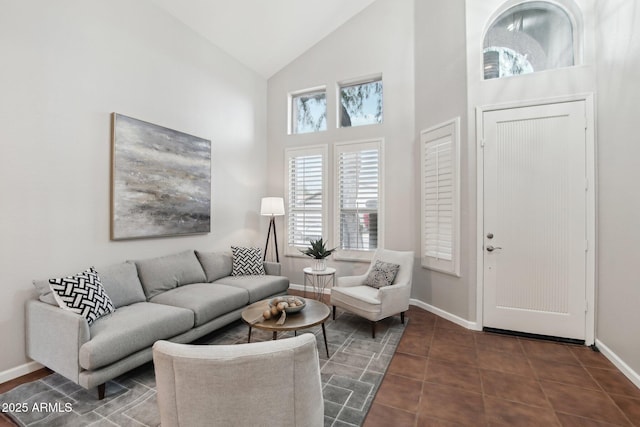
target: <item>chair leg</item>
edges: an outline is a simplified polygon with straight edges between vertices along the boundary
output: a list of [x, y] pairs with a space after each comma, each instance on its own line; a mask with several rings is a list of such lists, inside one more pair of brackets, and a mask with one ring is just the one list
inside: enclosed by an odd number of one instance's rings
[[337, 306], [333, 305], [333, 320], [335, 320], [336, 316], [336, 307]]
[[98, 400], [103, 400], [105, 396], [106, 387], [106, 383], [101, 383], [103, 384], [98, 385]]
[[375, 339], [376, 327], [377, 322], [373, 321], [372, 322], [372, 338]]
[[405, 312], [401, 312], [400, 315], [401, 313], [401, 322], [404, 326], [405, 320]]

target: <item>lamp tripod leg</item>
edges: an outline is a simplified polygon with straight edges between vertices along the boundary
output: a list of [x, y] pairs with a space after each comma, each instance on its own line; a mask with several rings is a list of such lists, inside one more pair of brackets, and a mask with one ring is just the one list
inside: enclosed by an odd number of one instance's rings
[[275, 247], [276, 258], [276, 262], [280, 263], [279, 262], [279, 258], [278, 247], [277, 237], [276, 230], [275, 219], [272, 215], [271, 222], [272, 226], [273, 224], [273, 231]]
[[[268, 235], [266, 240], [265, 247], [263, 255], [263, 261], [266, 261], [266, 257], [269, 243], [271, 232], [271, 228], [272, 222], [270, 222], [268, 231]], [[273, 221], [273, 216], [272, 219], [271, 221]]]
[[275, 246], [276, 262], [280, 263], [279, 262], [279, 257], [277, 239], [275, 220], [275, 216], [271, 216], [270, 222], [269, 225], [268, 234], [265, 246], [265, 248], [263, 256], [263, 261], [266, 261], [267, 250], [268, 250], [271, 233], [272, 228], [273, 230], [274, 242]]

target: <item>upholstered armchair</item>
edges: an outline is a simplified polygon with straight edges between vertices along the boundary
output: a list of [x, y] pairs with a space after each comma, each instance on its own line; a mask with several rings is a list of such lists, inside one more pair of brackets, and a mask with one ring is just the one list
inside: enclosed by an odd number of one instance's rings
[[[365, 274], [356, 276], [339, 277], [335, 285], [331, 290], [330, 302], [333, 307], [333, 317], [335, 321], [336, 306], [372, 321], [372, 337], [375, 338], [376, 322], [393, 315], [400, 314], [402, 323], [404, 324], [404, 312], [408, 310], [411, 291], [414, 257], [414, 251], [398, 251], [378, 249], [375, 253], [370, 266]], [[384, 263], [399, 265], [397, 272], [390, 285], [376, 288], [374, 283], [368, 284], [375, 275], [376, 261]]]
[[315, 335], [307, 333], [293, 338], [247, 344], [227, 345], [189, 345], [157, 340], [153, 347], [153, 352], [161, 423], [163, 427], [184, 426], [256, 426], [260, 425], [297, 426], [322, 426], [324, 422], [324, 405]]

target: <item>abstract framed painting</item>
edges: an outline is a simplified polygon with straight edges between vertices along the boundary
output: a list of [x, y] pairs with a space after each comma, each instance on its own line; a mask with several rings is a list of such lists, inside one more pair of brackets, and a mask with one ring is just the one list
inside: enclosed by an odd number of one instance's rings
[[118, 240], [210, 233], [211, 206], [211, 141], [113, 112], [112, 118], [111, 240]]

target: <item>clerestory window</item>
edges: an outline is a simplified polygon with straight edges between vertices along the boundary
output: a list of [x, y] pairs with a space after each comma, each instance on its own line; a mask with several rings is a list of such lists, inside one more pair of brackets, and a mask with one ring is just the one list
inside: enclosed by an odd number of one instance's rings
[[371, 80], [361, 81], [354, 83], [347, 83], [339, 84], [339, 107], [338, 121], [339, 127], [351, 127], [365, 125], [382, 123], [383, 117], [383, 90], [382, 77], [377, 77]]
[[324, 88], [320, 88], [293, 94], [290, 95], [290, 134], [299, 134], [323, 131], [327, 129], [327, 118], [326, 91]]
[[534, 1], [520, 4], [508, 9], [494, 20], [485, 36], [483, 45], [484, 65], [484, 79], [490, 79], [531, 73], [551, 69], [572, 66], [576, 64], [575, 33], [574, 26], [568, 12], [559, 6], [545, 1]]

